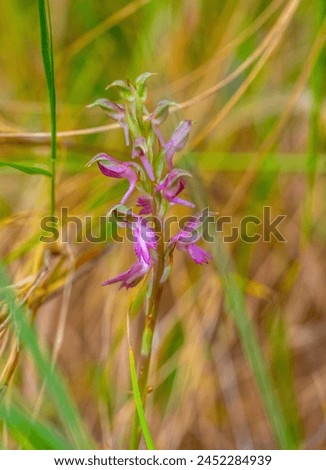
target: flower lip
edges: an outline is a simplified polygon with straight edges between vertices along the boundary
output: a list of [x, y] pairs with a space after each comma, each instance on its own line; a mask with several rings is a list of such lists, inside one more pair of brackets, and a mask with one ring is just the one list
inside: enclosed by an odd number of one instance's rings
[[212, 258], [212, 255], [202, 248], [195, 244], [190, 244], [187, 246], [187, 250], [192, 259], [198, 264], [208, 264], [209, 260], [213, 259]]

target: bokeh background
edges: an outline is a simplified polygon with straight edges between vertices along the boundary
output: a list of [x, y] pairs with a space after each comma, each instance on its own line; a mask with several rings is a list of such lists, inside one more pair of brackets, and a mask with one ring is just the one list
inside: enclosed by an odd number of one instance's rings
[[[215, 256], [209, 266], [197, 267], [181, 253], [175, 254], [174, 269], [164, 293], [156, 333], [150, 379], [153, 390], [147, 400], [147, 418], [156, 446], [161, 449], [261, 449], [284, 448], [323, 449], [326, 445], [325, 406], [326, 402], [325, 141], [325, 0], [163, 0], [96, 2], [89, 0], [51, 0], [58, 125], [57, 208], [66, 207], [83, 221], [82, 230], [69, 225], [69, 242], [49, 245], [40, 242], [40, 219], [49, 214], [49, 177], [39, 174], [27, 174], [3, 164], [10, 163], [48, 170], [50, 155], [49, 137], [50, 121], [49, 105], [41, 52], [37, 3], [33, 0], [13, 0], [0, 2], [0, 166], [1, 254], [18, 297], [28, 308], [28, 315], [35, 325], [40, 348], [48, 353], [67, 386], [85, 427], [97, 448], [126, 449], [135, 405], [131, 392], [125, 319], [130, 312], [132, 341], [137, 361], [144, 312], [142, 306], [147, 285], [120, 292], [116, 286], [101, 288], [101, 282], [128, 268], [133, 257], [131, 244], [75, 242], [76, 230], [84, 234], [87, 214], [97, 221], [118, 201], [125, 189], [124, 182], [106, 179], [95, 169], [84, 166], [100, 150], [122, 159], [130, 159], [120, 130], [85, 130], [110, 124], [100, 111], [85, 107], [99, 97], [117, 98], [113, 92], [103, 90], [112, 80], [134, 78], [145, 70], [158, 73], [149, 82], [148, 108], [152, 108], [159, 99], [167, 98], [182, 104], [165, 125], [164, 132], [168, 137], [180, 119], [196, 120], [191, 137], [178, 162], [195, 173], [187, 194], [198, 205], [232, 217], [235, 225], [246, 215], [262, 216], [263, 206], [270, 206], [273, 215], [287, 215], [281, 227], [287, 242], [221, 243], [221, 239], [207, 247]], [[68, 432], [29, 348], [17, 348], [17, 338], [4, 310], [0, 319], [0, 377], [5, 404], [16, 403], [25, 419], [29, 416], [63, 436]], [[41, 436], [16, 431], [5, 421], [1, 428], [3, 448], [47, 448]], [[175, 206], [170, 213], [184, 216], [186, 212]]]

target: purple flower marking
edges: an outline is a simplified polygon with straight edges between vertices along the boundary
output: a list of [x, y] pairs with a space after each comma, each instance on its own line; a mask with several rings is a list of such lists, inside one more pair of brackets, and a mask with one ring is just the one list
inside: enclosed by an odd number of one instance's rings
[[188, 139], [192, 124], [192, 120], [184, 120], [186, 121], [181, 121], [175, 130], [170, 140], [166, 143], [165, 148], [168, 167], [171, 171], [173, 167], [172, 162], [173, 157], [176, 152], [182, 150], [186, 144]]
[[97, 162], [100, 170], [105, 176], [116, 178], [125, 178], [129, 180], [130, 185], [128, 190], [125, 194], [121, 200], [121, 204], [124, 204], [127, 199], [132, 192], [135, 188], [136, 184], [138, 178], [136, 172], [131, 168], [130, 168], [133, 164], [129, 162], [122, 162], [104, 153], [99, 153], [88, 162], [87, 166], [89, 166], [95, 162]]
[[195, 207], [193, 203], [192, 203], [177, 196], [181, 193], [185, 186], [185, 181], [184, 176], [191, 176], [188, 172], [178, 169], [172, 169], [167, 175], [164, 179], [156, 188], [157, 191], [161, 191], [164, 198], [172, 204], [181, 204], [185, 206], [191, 207]]
[[140, 158], [141, 162], [142, 162], [143, 166], [147, 172], [149, 177], [153, 182], [155, 178], [152, 167], [148, 159], [147, 152], [148, 154], [147, 144], [145, 138], [141, 137], [137, 137], [133, 143], [132, 156], [133, 159], [137, 157]]
[[141, 196], [143, 197], [139, 197], [137, 201], [137, 207], [141, 207], [141, 209], [139, 213], [141, 215], [149, 214], [153, 213], [152, 198], [151, 198], [147, 196]]

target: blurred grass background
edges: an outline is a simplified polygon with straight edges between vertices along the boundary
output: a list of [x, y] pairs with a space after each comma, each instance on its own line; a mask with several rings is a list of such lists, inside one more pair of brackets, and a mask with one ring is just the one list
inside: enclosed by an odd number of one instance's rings
[[[85, 163], [97, 152], [104, 151], [122, 159], [129, 159], [120, 130], [86, 133], [81, 130], [109, 124], [100, 112], [84, 106], [107, 94], [104, 89], [113, 79], [132, 79], [144, 71], [158, 72], [149, 85], [149, 108], [164, 97], [183, 104], [164, 129], [168, 136], [181, 118], [195, 119], [193, 134], [180, 162], [196, 174], [189, 191], [194, 203], [231, 216], [236, 224], [246, 215], [261, 216], [263, 206], [271, 206], [273, 215], [287, 215], [281, 227], [288, 242], [215, 244], [215, 263], [199, 269], [180, 254], [175, 256], [173, 273], [163, 296], [150, 379], [155, 391], [148, 397], [147, 416], [156, 447], [169, 449], [326, 448], [325, 395], [326, 364], [325, 273], [325, 0], [245, 0], [164, 0], [93, 2], [89, 0], [55, 0], [51, 5], [57, 103], [58, 148], [57, 153], [57, 209], [68, 207], [71, 215], [99, 219], [122, 196], [125, 185], [102, 177], [95, 169], [85, 169]], [[48, 97], [41, 53], [38, 10], [36, 0], [14, 0], [0, 3], [0, 119], [1, 255], [19, 300], [26, 305], [37, 332], [35, 337], [22, 327], [20, 349], [5, 307], [0, 318], [0, 381], [5, 408], [1, 409], [3, 448], [67, 448], [71, 447], [126, 448], [134, 404], [131, 391], [126, 334], [126, 312], [132, 315], [131, 333], [136, 359], [143, 316], [142, 303], [146, 286], [119, 293], [116, 287], [101, 288], [100, 283], [127, 268], [133, 251], [128, 244], [75, 243], [74, 228], [69, 228], [70, 242], [50, 247], [39, 242], [41, 217], [50, 214], [50, 178], [34, 169], [50, 170], [50, 142], [48, 132], [51, 126]], [[7, 163], [33, 168], [36, 174], [24, 174]], [[46, 376], [51, 361], [57, 364], [58, 376]], [[183, 208], [173, 208], [174, 214], [185, 215]], [[64, 382], [69, 392], [61, 391]]]

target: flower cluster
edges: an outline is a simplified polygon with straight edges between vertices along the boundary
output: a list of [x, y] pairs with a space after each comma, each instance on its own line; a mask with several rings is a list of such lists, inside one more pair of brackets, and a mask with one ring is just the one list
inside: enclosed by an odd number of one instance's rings
[[[89, 106], [99, 106], [107, 115], [122, 127], [127, 147], [131, 144], [131, 161], [124, 162], [104, 153], [97, 154], [89, 161], [88, 166], [96, 162], [103, 175], [114, 178], [122, 178], [128, 180], [129, 186], [120, 203], [112, 211], [122, 225], [132, 230], [134, 249], [137, 261], [129, 270], [103, 283], [105, 285], [120, 283], [120, 287], [130, 288], [136, 286], [158, 261], [158, 238], [165, 236], [162, 232], [158, 235], [157, 231], [148, 225], [148, 216], [155, 217], [161, 221], [161, 227], [164, 227], [164, 217], [169, 206], [180, 204], [191, 208], [195, 205], [179, 196], [186, 186], [186, 178], [192, 176], [186, 171], [175, 167], [173, 162], [175, 154], [184, 148], [187, 142], [193, 121], [187, 120], [181, 121], [168, 140], [164, 139], [160, 126], [168, 117], [171, 107], [176, 107], [176, 103], [166, 100], [160, 101], [153, 111], [149, 112], [145, 105], [147, 95], [146, 82], [152, 73], [144, 73], [136, 79], [134, 84], [118, 80], [108, 86], [116, 88], [124, 104], [116, 103], [106, 99], [99, 99]], [[162, 257], [164, 265], [162, 272], [169, 272], [169, 265], [172, 253], [175, 248], [187, 252], [197, 264], [207, 263], [212, 256], [197, 245], [203, 222], [203, 217], [200, 215], [191, 217], [190, 223], [176, 235], [167, 241]], [[142, 193], [137, 200], [138, 214], [124, 206], [126, 201], [137, 187]]]

